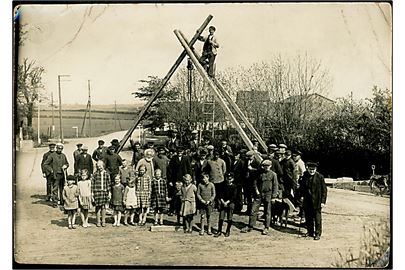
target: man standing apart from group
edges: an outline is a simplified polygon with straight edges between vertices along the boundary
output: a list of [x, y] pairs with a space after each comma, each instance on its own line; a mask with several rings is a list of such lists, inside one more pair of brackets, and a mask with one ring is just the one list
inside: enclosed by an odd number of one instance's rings
[[327, 188], [324, 179], [323, 175], [318, 172], [317, 171], [318, 164], [314, 162], [307, 162], [307, 170], [304, 174], [301, 181], [300, 186], [300, 193], [303, 197], [303, 205], [305, 216], [307, 231], [306, 237], [314, 237], [314, 240], [319, 240], [322, 233], [322, 225], [321, 208], [325, 205], [327, 197]]
[[200, 62], [207, 71], [210, 77], [214, 77], [215, 76], [214, 72], [214, 68], [215, 60], [217, 53], [217, 49], [219, 48], [219, 44], [215, 35], [214, 34], [216, 30], [217, 29], [213, 26], [209, 26], [209, 35], [205, 37], [201, 36], [197, 39], [204, 42], [202, 55], [200, 59]]

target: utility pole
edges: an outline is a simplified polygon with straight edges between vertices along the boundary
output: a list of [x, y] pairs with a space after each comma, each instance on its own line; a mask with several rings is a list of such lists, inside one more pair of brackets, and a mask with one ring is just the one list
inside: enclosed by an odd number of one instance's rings
[[38, 124], [37, 122], [38, 127], [36, 128], [38, 128], [37, 135], [38, 145], [42, 144], [41, 143], [40, 132], [40, 98], [38, 97], [37, 103], [38, 101], [37, 108], [38, 111], [37, 114]]
[[[65, 77], [69, 77], [71, 75], [58, 75], [58, 82], [59, 100], [59, 115], [60, 133], [60, 139], [61, 143], [64, 143], [63, 133], [62, 120], [62, 107], [61, 90], [61, 78]], [[66, 80], [64, 81], [69, 81], [67, 80]]]
[[116, 132], [117, 128], [117, 124], [116, 126], [117, 122], [117, 112], [116, 103], [116, 99], [114, 102], [115, 105], [114, 110], [114, 129]]
[[51, 101], [52, 117], [51, 133], [51, 136], [49, 137], [54, 138], [55, 129], [54, 116], [54, 109], [53, 96], [53, 92], [51, 92]]
[[88, 80], [88, 102], [89, 118], [89, 135], [91, 138], [92, 134], [92, 130], [91, 115], [91, 95], [90, 84], [90, 80]]

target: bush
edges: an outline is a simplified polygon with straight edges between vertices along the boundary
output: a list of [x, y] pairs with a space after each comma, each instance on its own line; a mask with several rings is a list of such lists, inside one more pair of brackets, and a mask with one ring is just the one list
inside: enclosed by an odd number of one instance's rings
[[363, 226], [364, 232], [359, 254], [355, 255], [351, 250], [344, 256], [338, 249], [339, 258], [333, 266], [339, 268], [347, 267], [351, 268], [360, 267], [387, 267], [391, 263], [390, 256], [390, 225], [388, 221], [382, 221], [382, 220], [377, 223], [374, 223], [369, 226]]

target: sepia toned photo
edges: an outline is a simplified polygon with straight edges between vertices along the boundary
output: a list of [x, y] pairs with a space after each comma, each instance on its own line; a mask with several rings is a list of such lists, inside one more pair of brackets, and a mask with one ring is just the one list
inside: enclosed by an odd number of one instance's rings
[[330, 268], [392, 268], [392, 87], [392, 2], [130, 3], [31, 3], [15, 1], [13, 5], [13, 141], [14, 145], [13, 214], [13, 264], [15, 268], [40, 267], [143, 267]]

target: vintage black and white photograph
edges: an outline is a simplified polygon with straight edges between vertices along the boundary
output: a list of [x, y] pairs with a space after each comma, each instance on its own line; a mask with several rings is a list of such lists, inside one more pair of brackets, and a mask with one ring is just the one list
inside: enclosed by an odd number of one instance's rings
[[15, 2], [13, 11], [14, 61], [13, 120], [15, 167], [13, 185], [13, 267], [41, 266], [66, 267], [95, 266], [151, 267], [326, 268], [377, 268], [392, 267], [392, 131], [393, 125], [392, 44], [392, 2], [134, 3], [43, 3]]

